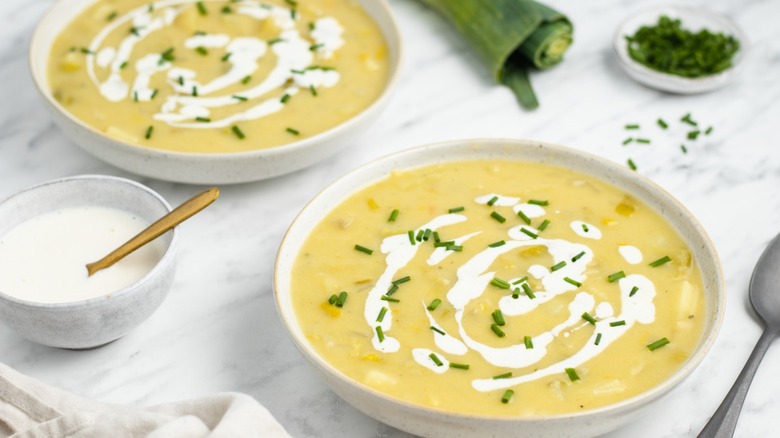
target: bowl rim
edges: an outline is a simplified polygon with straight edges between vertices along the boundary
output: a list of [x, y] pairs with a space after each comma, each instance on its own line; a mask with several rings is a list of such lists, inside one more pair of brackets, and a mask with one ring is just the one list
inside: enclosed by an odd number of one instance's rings
[[[508, 423], [535, 423], [541, 421], [564, 421], [597, 415], [630, 412], [665, 395], [691, 374], [712, 349], [724, 319], [726, 287], [722, 265], [714, 244], [700, 223], [690, 211], [667, 191], [648, 178], [601, 156], [552, 143], [523, 139], [483, 137], [435, 142], [409, 148], [386, 155], [361, 165], [335, 179], [309, 200], [294, 219], [281, 240], [274, 265], [273, 290], [277, 313], [285, 326], [287, 334], [304, 358], [315, 365], [315, 371], [324, 373], [351, 387], [408, 410], [416, 410], [440, 418], [454, 418], [466, 420]], [[294, 229], [315, 201], [340, 187], [343, 181], [369, 169], [395, 159], [432, 150], [442, 150], [469, 145], [493, 144], [500, 143], [507, 146], [538, 147], [568, 155], [582, 161], [596, 162], [600, 167], [635, 181], [659, 195], [663, 202], [672, 204], [681, 212], [704, 243], [704, 253], [712, 256], [716, 277], [712, 290], [715, 295], [715, 307], [712, 311], [712, 326], [710, 332], [703, 332], [695, 350], [677, 370], [657, 385], [626, 399], [603, 406], [575, 412], [527, 417], [504, 417], [453, 412], [414, 403], [388, 395], [353, 379], [321, 357], [305, 339], [299, 339], [296, 335], [294, 321], [297, 317], [291, 307], [288, 313], [281, 304], [279, 271], [283, 253], [293, 236], [298, 231]], [[353, 187], [347, 196], [383, 179], [389, 175], [384, 173]], [[424, 163], [419, 165], [399, 167], [394, 170], [408, 170], [428, 166], [435, 163]], [[575, 170], [622, 189], [618, 184], [580, 170]], [[326, 213], [346, 198], [342, 196]], [[551, 166], [569, 168], [558, 163]], [[441, 162], [460, 161], [446, 159]], [[518, 157], [517, 161], [529, 161]], [[654, 208], [657, 214], [664, 216]], [[328, 386], [333, 386], [325, 379]]]
[[[34, 49], [43, 45], [39, 41], [49, 21], [56, 20], [55, 13], [69, 0], [56, 0], [46, 11], [37, 22], [28, 46], [27, 55], [27, 66], [37, 91], [50, 108], [65, 117], [67, 121], [98, 137], [110, 140], [123, 149], [134, 152], [142, 152], [152, 159], [174, 157], [187, 160], [209, 162], [251, 158], [270, 159], [300, 150], [304, 150], [331, 139], [361, 123], [367, 116], [383, 108], [391, 96], [398, 82], [403, 62], [404, 47], [396, 17], [386, 0], [361, 0], [361, 9], [363, 1], [371, 1], [379, 6], [378, 10], [389, 25], [387, 34], [380, 28], [381, 33], [388, 47], [395, 46], [395, 56], [391, 56], [386, 80], [383, 88], [378, 97], [362, 110], [343, 122], [310, 137], [288, 143], [270, 147], [236, 152], [196, 152], [174, 151], [135, 144], [122, 139], [112, 137], [82, 121], [61, 105], [53, 98], [48, 81], [48, 69], [51, 53], [51, 46], [46, 46], [46, 57], [42, 57], [41, 75], [37, 75], [34, 66], [38, 58]], [[101, 0], [88, 0], [89, 3], [84, 10]], [[374, 23], [378, 23], [375, 18], [366, 12]]]
[[[71, 309], [79, 309], [97, 307], [107, 302], [109, 298], [113, 299], [132, 294], [141, 283], [147, 282], [158, 274], [158, 272], [166, 268], [173, 263], [178, 242], [178, 227], [174, 227], [171, 231], [172, 235], [170, 242], [166, 247], [164, 253], [151, 270], [134, 282], [116, 291], [92, 298], [82, 300], [58, 303], [44, 303], [22, 299], [7, 294], [0, 289], [0, 301], [4, 301], [21, 306], [46, 310]], [[32, 191], [41, 190], [53, 185], [77, 181], [111, 181], [126, 185], [147, 195], [163, 205], [168, 212], [172, 210], [171, 206], [159, 193], [140, 183], [124, 178], [109, 175], [91, 174], [85, 174], [47, 181], [18, 191], [0, 201], [0, 206], [12, 199]]]
[[[666, 90], [668, 86], [658, 84], [663, 83], [679, 87], [697, 87], [692, 90], [708, 91], [726, 84], [741, 67], [749, 51], [749, 42], [747, 36], [742, 29], [734, 20], [723, 14], [705, 7], [699, 7], [674, 4], [659, 4], [638, 9], [625, 16], [618, 24], [613, 35], [613, 49], [618, 59], [619, 63], [629, 74], [633, 78], [635, 74], [641, 74], [654, 83], [642, 82], [655, 88]], [[739, 49], [735, 54], [730, 67], [718, 73], [694, 78], [689, 78], [658, 71], [650, 68], [633, 60], [628, 53], [624, 38], [627, 34], [626, 29], [629, 24], [634, 21], [639, 21], [646, 16], [651, 16], [655, 20], [665, 12], [672, 12], [676, 14], [685, 14], [698, 17], [708, 21], [719, 21], [725, 23], [730, 29], [724, 32], [730, 33], [741, 42]]]

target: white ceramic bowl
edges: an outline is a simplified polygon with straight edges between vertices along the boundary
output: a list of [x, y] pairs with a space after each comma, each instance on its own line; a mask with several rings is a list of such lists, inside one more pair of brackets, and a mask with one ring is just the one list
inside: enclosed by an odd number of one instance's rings
[[[521, 435], [534, 437], [594, 436], [605, 433], [626, 424], [642, 414], [644, 408], [655, 402], [684, 379], [702, 360], [713, 344], [723, 318], [725, 290], [721, 266], [712, 243], [694, 217], [668, 193], [640, 175], [610, 161], [585, 153], [555, 145], [525, 140], [485, 139], [454, 141], [415, 148], [385, 157], [363, 166], [340, 178], [312, 199], [293, 222], [281, 244], [276, 261], [274, 285], [278, 311], [296, 346], [332, 389], [348, 402], [368, 415], [397, 428], [426, 437], [500, 437]], [[386, 177], [395, 170], [413, 168], [438, 163], [474, 159], [493, 159], [538, 162], [568, 168], [611, 183], [644, 202], [661, 214], [685, 240], [701, 270], [705, 287], [706, 309], [704, 336], [690, 357], [673, 375], [652, 389], [624, 401], [603, 407], [570, 414], [527, 418], [493, 418], [484, 416], [455, 414], [411, 404], [385, 395], [354, 380], [325, 361], [310, 343], [299, 326], [290, 295], [290, 284], [294, 261], [308, 235], [331, 209], [353, 193]]]
[[[738, 25], [728, 18], [719, 14], [700, 8], [667, 5], [665, 6], [656, 6], [640, 10], [628, 16], [618, 27], [613, 39], [613, 46], [620, 65], [628, 75], [638, 82], [655, 89], [678, 94], [693, 94], [711, 91], [722, 87], [731, 81], [738, 73], [745, 58], [748, 48], [747, 38]], [[682, 27], [694, 31], [704, 28], [736, 37], [740, 43], [740, 48], [734, 56], [731, 67], [718, 74], [697, 78], [688, 78], [659, 72], [651, 69], [633, 60], [628, 53], [625, 36], [633, 35], [641, 26], [657, 24], [658, 18], [663, 15], [682, 20]]]
[[[165, 250], [161, 259], [146, 275], [136, 282], [107, 296], [66, 303], [47, 304], [28, 301], [16, 298], [0, 291], [0, 320], [23, 337], [44, 345], [74, 349], [94, 348], [116, 340], [143, 322], [155, 311], [165, 298], [172, 284], [175, 271], [175, 251], [179, 232], [175, 229], [158, 238]], [[16, 226], [42, 214], [65, 208], [81, 206], [97, 206], [115, 208], [129, 212], [151, 223], [170, 211], [171, 207], [161, 196], [147, 187], [127, 179], [97, 175], [86, 175], [55, 180], [24, 190], [0, 202], [0, 237]]]
[[74, 143], [98, 158], [115, 166], [140, 175], [168, 181], [197, 184], [227, 184], [248, 182], [270, 178], [305, 168], [334, 154], [351, 143], [375, 121], [387, 105], [396, 83], [401, 61], [401, 38], [391, 10], [385, 0], [357, 0], [382, 30], [388, 47], [389, 65], [388, 78], [382, 93], [369, 107], [340, 125], [314, 136], [281, 146], [245, 152], [227, 153], [183, 153], [150, 148], [112, 138], [86, 124], [71, 114], [52, 96], [47, 72], [51, 46], [64, 27], [97, 0], [58, 0], [40, 21], [33, 35], [29, 53], [29, 62], [33, 79], [55, 122]]

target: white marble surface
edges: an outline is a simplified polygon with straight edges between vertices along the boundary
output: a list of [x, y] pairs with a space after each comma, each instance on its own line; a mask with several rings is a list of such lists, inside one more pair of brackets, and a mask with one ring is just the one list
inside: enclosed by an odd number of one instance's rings
[[[521, 111], [508, 90], [493, 85], [467, 46], [441, 19], [413, 0], [391, 0], [406, 43], [405, 68], [393, 101], [371, 133], [334, 158], [299, 173], [259, 183], [223, 187], [221, 199], [208, 210], [182, 226], [179, 270], [170, 297], [144, 325], [118, 341], [94, 351], [66, 351], [31, 344], [0, 325], [0, 361], [46, 382], [90, 398], [113, 403], [153, 404], [225, 391], [245, 391], [263, 403], [294, 436], [407, 436], [360, 413], [329, 391], [294, 348], [276, 314], [272, 294], [273, 259], [284, 230], [303, 205], [326, 184], [347, 171], [374, 158], [415, 145], [447, 139], [492, 136], [533, 138], [586, 150], [620, 162], [633, 157], [641, 172], [674, 194], [699, 218], [716, 244], [724, 264], [728, 290], [726, 318], [714, 350], [697, 371], [642, 420], [610, 436], [655, 437], [695, 436], [733, 383], [762, 329], [747, 300], [747, 285], [755, 261], [772, 236], [780, 231], [780, 150], [777, 133], [780, 116], [780, 0], [711, 1], [685, 2], [723, 11], [745, 28], [752, 46], [742, 75], [729, 87], [707, 95], [671, 96], [635, 84], [621, 71], [611, 50], [612, 33], [619, 21], [634, 9], [650, 3], [624, 0], [550, 1], [568, 14], [576, 25], [576, 42], [562, 65], [533, 77], [542, 105], [533, 113]], [[176, 205], [202, 188], [136, 178], [94, 159], [69, 142], [48, 117], [27, 73], [26, 51], [33, 26], [49, 4], [49, 0], [4, 0], [0, 5], [0, 197], [45, 180], [88, 172], [133, 177], [158, 191]], [[780, 430], [780, 381], [775, 371], [780, 365], [780, 345], [767, 354], [749, 394], [736, 434], [741, 437], [777, 436]], [[659, 115], [672, 122], [689, 110], [699, 120], [716, 128], [711, 137], [689, 144], [690, 154], [684, 155], [678, 150], [683, 129], [667, 134], [651, 127]], [[640, 122], [654, 144], [623, 147], [624, 123]]]

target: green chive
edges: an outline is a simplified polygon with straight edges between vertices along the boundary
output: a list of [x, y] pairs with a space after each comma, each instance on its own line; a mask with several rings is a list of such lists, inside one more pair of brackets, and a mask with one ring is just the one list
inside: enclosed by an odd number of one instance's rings
[[507, 220], [503, 216], [498, 213], [494, 211], [490, 214], [490, 217], [494, 218], [496, 220], [500, 223], [503, 223]]
[[197, 86], [193, 86], [192, 89], [192, 96], [198, 97], [198, 91]]
[[348, 294], [346, 291], [342, 291], [339, 295], [337, 300], [335, 304], [337, 308], [338, 307], [343, 307], [343, 306], [347, 299]]
[[424, 230], [421, 229], [417, 231], [416, 240], [421, 243], [424, 235]]
[[467, 370], [470, 368], [470, 365], [466, 364], [456, 363], [450, 362], [449, 365], [450, 368], [454, 368], [458, 369]]
[[530, 231], [523, 227], [521, 227], [519, 231], [534, 239], [538, 238], [538, 235]]
[[206, 32], [202, 31], [195, 31], [194, 34], [196, 36], [205, 36], [206, 34]]
[[273, 45], [280, 42], [285, 41], [281, 38], [276, 38], [272, 39], [267, 42], [269, 45]]
[[666, 263], [671, 261], [671, 258], [667, 255], [654, 261], [649, 264], [649, 266], [654, 267], [658, 267]]
[[630, 143], [634, 140], [632, 137], [627, 137], [622, 143], [624, 146], [629, 144]]
[[285, 129], [287, 130], [286, 131], [291, 134], [296, 136], [300, 135], [300, 132], [297, 130], [290, 127], [289, 127]]
[[149, 140], [151, 136], [154, 128], [154, 126], [150, 125], [147, 129], [145, 133], [145, 139]]
[[127, 67], [128, 63], [129, 62], [125, 61], [120, 64], [119, 69], [125, 69]]
[[530, 225], [531, 224], [531, 220], [522, 210], [518, 210], [517, 213], [518, 216], [528, 225]]
[[154, 99], [157, 95], [159, 90], [158, 89], [154, 89], [151, 95], [150, 94], [150, 99]]
[[183, 76], [179, 76], [177, 80], [178, 84], [182, 86], [184, 85], [184, 80]]
[[514, 288], [516, 289], [513, 289], [512, 297], [513, 299], [517, 299], [519, 298], [520, 290], [519, 288]]
[[208, 10], [207, 10], [205, 5], [203, 1], [197, 1], [196, 4], [198, 10], [201, 15], [206, 15], [208, 14]]
[[396, 218], [397, 219], [399, 212], [399, 210], [397, 209], [393, 209], [391, 213], [387, 220], [389, 222], [395, 222]]
[[281, 97], [280, 102], [283, 103], [283, 104], [288, 102], [291, 96], [289, 94], [285, 94]]
[[133, 99], [136, 103], [137, 102], [139, 101], [138, 97], [138, 93], [139, 92], [135, 91], [133, 93]]
[[585, 251], [583, 251], [573, 257], [571, 260], [573, 262], [575, 262], [585, 255]]
[[581, 315], [582, 319], [583, 319], [590, 323], [590, 324], [595, 325], [597, 321], [596, 320], [596, 319], [587, 312], [585, 312]]
[[427, 306], [427, 310], [432, 311], [436, 309], [441, 302], [441, 300], [437, 298], [436, 298]]
[[534, 299], [535, 297], [535, 295], [532, 290], [528, 284], [529, 283], [524, 283], [523, 282], [522, 287], [525, 293], [529, 298], [530, 299]]
[[447, 334], [443, 331], [434, 326], [430, 326], [430, 329], [442, 335], [446, 335]]
[[538, 227], [538, 231], [542, 232], [543, 231], [549, 226], [550, 222], [549, 220], [545, 219]]
[[331, 305], [335, 304], [338, 299], [338, 297], [336, 294], [332, 294], [328, 300], [328, 301]]
[[362, 246], [358, 244], [355, 244], [354, 249], [356, 250], [367, 254], [370, 255], [373, 253], [373, 250], [366, 247]]
[[221, 61], [226, 62], [227, 62], [232, 55], [232, 52], [227, 52], [221, 59]]
[[207, 122], [205, 123], [211, 122], [211, 120], [210, 118], [202, 117], [196, 117], [195, 120], [199, 122]]
[[495, 242], [488, 245], [488, 247], [494, 248], [502, 246], [506, 243], [504, 240], [500, 240], [500, 241]]
[[618, 321], [614, 321], [609, 323], [610, 327], [624, 326], [626, 324], [625, 320], [620, 320]]
[[513, 373], [511, 372], [505, 372], [507, 373], [500, 374], [492, 377], [492, 379], [496, 380], [500, 379], [509, 378], [513, 376]]
[[496, 309], [492, 314], [492, 317], [495, 323], [499, 326], [504, 326], [506, 323], [502, 313], [500, 309]]
[[434, 242], [437, 243], [441, 241], [440, 238], [439, 233], [436, 231], [435, 231], [431, 234], [433, 234]]
[[572, 382], [579, 380], [580, 380], [580, 378], [574, 368], [567, 368], [565, 369], [566, 373]]
[[448, 210], [448, 213], [455, 213], [460, 212], [465, 210], [465, 207], [461, 206], [457, 207], [451, 208]]
[[315, 30], [316, 24], [313, 22], [309, 22], [308, 25], [309, 30], [311, 31]]
[[647, 345], [647, 348], [651, 351], [653, 351], [670, 343], [670, 341], [665, 337], [662, 338]]
[[625, 125], [625, 129], [628, 130], [637, 130], [641, 127], [640, 126], [639, 124], [627, 124], [629, 125]]
[[392, 284], [390, 288], [386, 293], [387, 296], [389, 296], [393, 294], [399, 289], [398, 285], [394, 284]]
[[513, 285], [517, 285], [524, 282], [525, 281], [527, 281], [528, 277], [529, 276], [525, 276], [521, 278], [512, 282]]
[[515, 392], [511, 389], [507, 389], [502, 396], [501, 401], [504, 404], [508, 404], [511, 399], [514, 393]]
[[224, 6], [221, 10], [222, 13], [225, 14], [231, 14], [233, 12], [231, 8], [228, 6]]
[[704, 132], [705, 135], [710, 135], [712, 133], [713, 129], [712, 125], [711, 127], [710, 125]]
[[528, 336], [525, 336], [524, 339], [524, 344], [526, 349], [533, 349], [533, 341], [532, 337]]
[[662, 129], [666, 129], [668, 128], [668, 124], [662, 119], [661, 118], [657, 119], [657, 123]]
[[80, 49], [81, 53], [89, 55], [94, 55], [95, 53], [95, 52], [85, 47], [83, 47]]
[[410, 276], [406, 276], [399, 279], [392, 281], [393, 284], [402, 284], [411, 280], [411, 278]]
[[246, 84], [251, 81], [252, 78], [251, 75], [248, 75], [243, 78], [242, 78], [241, 82], [242, 84]]
[[650, 144], [651, 142], [649, 139], [645, 138], [638, 138], [635, 140], [637, 143], [646, 144]]
[[498, 199], [499, 199], [498, 196], [493, 196], [487, 203], [488, 206], [493, 206]]
[[493, 323], [490, 328], [498, 337], [504, 337], [505, 335], [505, 333], [501, 330], [497, 324]]
[[690, 140], [696, 140], [698, 136], [701, 132], [699, 130], [696, 130], [688, 132], [687, 137]]
[[292, 6], [297, 6], [297, 0], [285, 0], [286, 2]]
[[231, 128], [232, 132], [240, 139], [244, 139], [245, 137], [245, 135], [238, 126], [234, 125]]
[[118, 12], [114, 11], [112, 11], [106, 18], [107, 21], [111, 21], [118, 16]]
[[412, 245], [415, 245], [416, 243], [414, 236], [414, 231], [410, 230], [407, 233], [409, 240]]
[[311, 51], [315, 51], [325, 46], [323, 45], [325, 44], [320, 43], [319, 44], [315, 44], [310, 46], [309, 49]]
[[443, 364], [443, 362], [439, 359], [437, 355], [433, 353], [432, 352], [429, 356], [429, 357], [436, 365], [437, 366], [442, 366]]
[[208, 55], [208, 51], [205, 47], [201, 46], [197, 46], [195, 50], [201, 55], [204, 56]]
[[636, 286], [633, 286], [629, 294], [629, 297], [631, 297], [640, 289]]
[[636, 171], [637, 169], [637, 167], [633, 160], [629, 158], [627, 161], [627, 164], [631, 170]]
[[594, 343], [594, 345], [599, 345], [600, 341], [601, 341], [602, 335], [601, 333], [597, 333]]
[[381, 297], [381, 301], [382, 300], [390, 302], [400, 302], [400, 300], [396, 298], [384, 295]]
[[554, 272], [561, 269], [566, 266], [566, 262], [564, 261], [562, 261], [556, 264], [551, 267], [551, 272]]
[[297, 19], [297, 10], [295, 9], [291, 9], [290, 14], [292, 19], [295, 20]]
[[386, 313], [387, 313], [388, 309], [387, 307], [382, 307], [377, 317], [376, 322], [382, 322]]
[[311, 85], [310, 84], [309, 89], [311, 93], [314, 97], [318, 96], [318, 93], [314, 85]]
[[130, 33], [137, 37], [140, 37], [139, 29], [141, 28], [134, 26], [132, 26], [131, 28], [130, 26], [129, 33]]
[[686, 146], [684, 145], [680, 145], [680, 147], [681, 151], [685, 154], [687, 154], [688, 150]]
[[495, 277], [491, 280], [490, 284], [501, 289], [508, 289], [510, 288], [510, 284], [504, 280], [497, 277]]
[[618, 280], [626, 277], [624, 271], [619, 271], [609, 275], [607, 278], [609, 282], [614, 282]]
[[375, 330], [377, 334], [379, 341], [379, 342], [383, 342], [385, 338], [383, 331], [381, 326], [376, 326]]
[[248, 99], [248, 98], [243, 96], [237, 95], [232, 95], [232, 98], [236, 99], [240, 101], [247, 101]]
[[452, 245], [448, 247], [447, 246], [447, 250], [456, 252], [460, 252], [463, 250], [463, 246], [461, 245]]
[[529, 204], [541, 206], [545, 206], [549, 205], [549, 201], [547, 200], [538, 200], [532, 199], [527, 202]]
[[583, 223], [581, 225], [582, 230], [587, 233], [588, 231], [589, 233], [589, 228], [587, 224]]
[[582, 285], [582, 283], [572, 279], [568, 277], [564, 277], [564, 281], [573, 285], [577, 287], [581, 287]]
[[423, 237], [423, 241], [428, 241], [430, 237], [432, 230], [430, 229], [426, 229], [423, 234], [422, 239]]

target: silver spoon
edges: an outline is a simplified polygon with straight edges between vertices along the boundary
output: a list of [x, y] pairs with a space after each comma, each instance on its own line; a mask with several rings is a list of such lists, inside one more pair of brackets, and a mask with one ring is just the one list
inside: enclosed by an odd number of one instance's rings
[[732, 437], [748, 390], [757, 369], [768, 348], [780, 333], [780, 233], [770, 243], [759, 259], [754, 270], [749, 287], [750, 302], [758, 315], [765, 323], [765, 329], [743, 369], [729, 392], [710, 420], [698, 435], [699, 438]]

